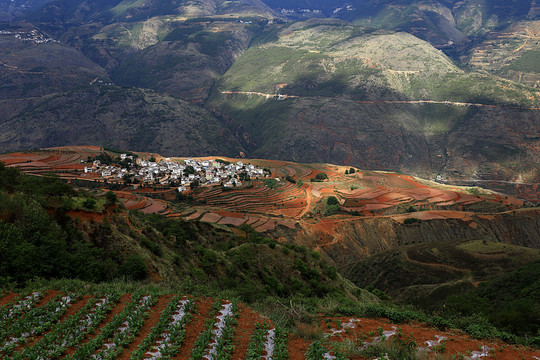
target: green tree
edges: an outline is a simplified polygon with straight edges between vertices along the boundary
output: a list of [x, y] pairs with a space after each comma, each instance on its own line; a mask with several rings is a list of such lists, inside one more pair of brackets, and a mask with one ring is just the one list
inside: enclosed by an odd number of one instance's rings
[[118, 201], [117, 195], [113, 192], [112, 191], [108, 191], [106, 194], [106, 200], [108, 205], [113, 205], [117, 203]]
[[120, 270], [121, 275], [125, 276], [127, 278], [134, 280], [141, 280], [145, 279], [148, 275], [148, 271], [145, 260], [138, 254], [133, 254], [128, 257], [126, 261], [122, 266]]
[[327, 204], [330, 205], [335, 205], [339, 204], [339, 203], [338, 199], [334, 196], [329, 196], [327, 199]]
[[96, 200], [92, 198], [88, 198], [83, 202], [83, 206], [88, 209], [92, 210], [94, 209], [96, 204]]
[[199, 180], [196, 179], [194, 180], [190, 183], [191, 190], [192, 188], [193, 190], [199, 187], [200, 185], [200, 184]]

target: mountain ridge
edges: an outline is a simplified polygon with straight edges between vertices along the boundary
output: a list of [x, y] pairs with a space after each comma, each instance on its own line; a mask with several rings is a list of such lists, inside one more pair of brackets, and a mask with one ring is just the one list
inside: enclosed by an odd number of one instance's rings
[[[148, 0], [137, 2], [91, 3], [82, 0], [75, 3], [50, 1], [41, 10], [31, 6], [20, 18], [37, 24], [33, 27], [52, 43], [32, 44], [22, 40], [1, 36], [8, 51], [18, 56], [3, 60], [3, 105], [7, 110], [1, 120], [15, 139], [25, 132], [42, 146], [63, 145], [62, 140], [50, 142], [37, 122], [24, 130], [13, 128], [19, 119], [37, 116], [48, 107], [37, 105], [47, 97], [93, 83], [149, 88], [155, 92], [189, 101], [212, 112], [211, 122], [218, 121], [228, 144], [236, 144], [221, 152], [234, 157], [240, 152], [250, 156], [276, 158], [307, 162], [320, 161], [407, 172], [427, 177], [462, 178], [538, 181], [533, 169], [538, 157], [536, 132], [539, 92], [534, 87], [536, 70], [529, 65], [537, 45], [530, 39], [517, 60], [500, 68], [481, 65], [478, 55], [470, 56], [469, 67], [460, 62], [470, 51], [440, 47], [434, 42], [405, 27], [387, 25], [369, 28], [339, 19], [357, 13], [361, 6], [338, 11], [333, 19], [312, 19], [290, 23], [286, 14], [276, 15], [259, 2], [224, 3], [216, 0], [197, 3], [180, 1], [158, 2]], [[519, 37], [536, 20], [522, 0], [518, 9], [503, 14], [498, 4], [477, 7], [483, 21], [468, 46], [473, 55], [492, 45], [483, 39]], [[468, 13], [459, 6], [475, 8], [469, 3], [457, 5], [450, 1], [422, 3], [411, 1], [400, 4], [382, 2], [371, 10], [386, 9], [391, 19], [394, 10], [405, 8], [404, 21], [427, 12], [438, 13], [455, 26], [463, 28], [458, 17]], [[169, 153], [168, 145], [134, 140], [129, 148]], [[17, 71], [37, 70], [54, 75], [21, 74], [6, 66], [18, 66]], [[84, 66], [70, 69], [69, 62], [62, 63], [66, 54]], [[500, 14], [498, 25], [489, 25], [490, 14]], [[110, 144], [126, 143], [115, 134], [110, 134]], [[518, 27], [503, 29], [514, 20], [522, 21]], [[38, 60], [52, 56], [58, 65]], [[16, 29], [12, 22], [2, 24], [3, 29]], [[88, 103], [86, 112], [95, 113], [94, 104]], [[74, 111], [66, 99], [66, 112]], [[19, 55], [30, 54], [23, 64]], [[70, 70], [62, 72], [57, 69], [63, 66]], [[514, 51], [512, 44], [504, 51]], [[205, 153], [196, 149], [192, 154]]]

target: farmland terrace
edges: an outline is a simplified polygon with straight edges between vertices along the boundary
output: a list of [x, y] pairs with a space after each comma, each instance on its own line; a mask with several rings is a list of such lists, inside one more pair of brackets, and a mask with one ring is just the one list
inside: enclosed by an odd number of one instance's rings
[[[382, 242], [395, 243], [401, 238], [426, 237], [426, 242], [434, 236], [457, 236], [479, 238], [490, 236], [506, 242], [509, 231], [515, 232], [517, 227], [511, 224], [511, 217], [523, 217], [533, 222], [538, 218], [536, 209], [526, 209], [540, 200], [538, 184], [520, 184], [516, 186], [517, 196], [511, 196], [477, 187], [459, 187], [420, 179], [402, 174], [367, 170], [327, 164], [301, 164], [283, 161], [234, 159], [221, 157], [189, 158], [163, 158], [157, 154], [143, 153], [124, 153], [91, 146], [71, 146], [0, 155], [0, 160], [8, 166], [17, 166], [26, 174], [41, 175], [52, 172], [76, 186], [100, 188], [112, 190], [127, 209], [213, 223], [226, 226], [248, 225], [258, 231], [277, 238], [283, 237], [323, 249], [328, 249], [352, 237], [358, 240], [358, 226], [363, 227], [367, 237], [379, 236]], [[439, 231], [428, 234], [427, 227], [442, 223], [451, 224], [446, 235]], [[521, 230], [525, 235], [530, 232], [527, 226]], [[312, 239], [319, 239], [315, 245]]]

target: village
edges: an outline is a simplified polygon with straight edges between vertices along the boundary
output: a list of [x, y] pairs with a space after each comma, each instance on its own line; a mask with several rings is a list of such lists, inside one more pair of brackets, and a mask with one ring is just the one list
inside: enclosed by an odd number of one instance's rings
[[14, 35], [15, 38], [19, 40], [31, 42], [38, 44], [42, 44], [52, 42], [59, 43], [59, 41], [48, 37], [40, 33], [35, 29], [28, 32], [24, 31], [20, 31], [0, 30], [0, 35]]
[[233, 163], [220, 159], [207, 160], [187, 159], [181, 163], [173, 161], [168, 157], [158, 161], [153, 157], [148, 160], [144, 160], [129, 154], [121, 154], [116, 162], [107, 164], [98, 159], [92, 161], [92, 166], [85, 166], [83, 174], [100, 178], [109, 182], [122, 182], [135, 185], [140, 184], [145, 185], [149, 184], [176, 187], [180, 193], [199, 186], [221, 185], [226, 188], [241, 186], [248, 180], [270, 176], [270, 171], [250, 164], [245, 164], [241, 161]]

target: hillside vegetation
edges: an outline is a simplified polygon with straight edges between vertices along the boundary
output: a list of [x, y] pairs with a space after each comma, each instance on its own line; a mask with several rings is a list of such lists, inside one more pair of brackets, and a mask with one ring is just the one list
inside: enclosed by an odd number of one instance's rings
[[[479, 176], [504, 177], [521, 167], [518, 153], [538, 157], [535, 150], [529, 150], [538, 139], [525, 136], [536, 126], [538, 99], [534, 89], [483, 74], [463, 71], [454, 65], [444, 54], [425, 42], [408, 34], [369, 30], [335, 20], [311, 20], [290, 25], [261, 37], [233, 65], [219, 81], [208, 103], [241, 131], [243, 144], [254, 156], [313, 162], [322, 161], [357, 165], [365, 168], [396, 169], [421, 175], [443, 173], [447, 176]], [[500, 137], [501, 128], [508, 128]], [[485, 131], [486, 127], [498, 130]]]
[[[133, 291], [135, 300], [143, 295], [160, 296], [177, 291], [190, 295], [224, 297], [234, 302], [241, 300], [263, 311], [275, 324], [303, 339], [295, 343], [310, 359], [308, 344], [332, 329], [332, 321], [340, 322], [341, 318], [324, 319], [320, 316], [352, 316], [385, 317], [398, 324], [412, 320], [426, 322], [439, 328], [460, 327], [475, 338], [484, 339], [500, 338], [511, 343], [537, 344], [538, 323], [525, 317], [537, 310], [537, 285], [534, 281], [540, 254], [535, 250], [501, 244], [476, 242], [442, 243], [412, 247], [404, 266], [398, 266], [399, 262], [385, 262], [385, 269], [396, 273], [397, 280], [389, 273], [384, 278], [388, 287], [369, 280], [381, 264], [376, 260], [385, 254], [373, 257], [361, 278], [355, 272], [343, 272], [357, 283], [364, 281], [371, 293], [356, 287], [338, 273], [321, 254], [291, 243], [280, 243], [256, 232], [250, 226], [228, 227], [126, 211], [112, 192], [94, 193], [67, 185], [54, 176], [30, 177], [2, 165], [0, 169], [0, 246], [2, 250], [1, 288], [45, 291], [50, 288], [70, 292], [71, 301], [77, 303], [85, 293], [112, 296], [120, 291]], [[433, 283], [454, 280], [453, 276], [462, 270], [451, 269], [444, 275], [445, 269], [472, 264], [466, 256], [483, 260], [471, 268], [473, 279], [488, 279], [477, 287], [464, 286], [446, 300], [446, 307], [441, 307], [442, 296], [437, 296], [438, 302], [415, 299], [418, 304], [428, 305], [423, 311], [396, 306], [388, 295], [394, 292], [414, 266], [441, 267], [440, 271], [413, 271], [420, 285], [430, 275]], [[383, 350], [365, 352], [365, 347], [344, 347], [341, 339], [322, 340], [322, 346], [348, 357], [362, 358]], [[53, 313], [43, 315], [49, 307], [43, 307], [35, 313], [50, 317], [52, 322], [35, 328], [38, 333], [45, 332], [57, 322]], [[374, 335], [367, 329], [388, 325], [378, 320], [361, 319], [366, 325], [364, 338]], [[33, 341], [28, 348], [1, 347], [4, 354], [35, 349]], [[507, 296], [497, 296], [506, 282], [512, 283]], [[402, 351], [399, 343], [390, 342], [386, 351]], [[408, 278], [411, 289], [419, 284]], [[52, 306], [63, 311], [71, 306], [69, 302], [65, 307]], [[445, 283], [434, 292], [444, 293]], [[523, 298], [517, 302], [512, 295], [518, 295]], [[127, 284], [121, 280], [142, 281]], [[421, 331], [416, 324], [410, 331]], [[48, 299], [53, 302], [59, 300], [52, 295]], [[160, 299], [163, 305], [171, 296]], [[442, 262], [438, 266], [427, 261]], [[316, 340], [312, 347], [321, 346]], [[493, 258], [499, 266], [493, 267]], [[350, 269], [360, 269], [357, 264]]]
[[96, 84], [53, 96], [16, 117], [2, 123], [6, 130], [0, 136], [0, 142], [3, 149], [14, 149], [40, 147], [64, 144], [96, 143], [121, 148], [130, 148], [146, 151], [162, 151], [166, 154], [172, 155], [181, 152], [193, 155], [200, 155], [224, 152], [237, 155], [241, 148], [229, 131], [209, 112], [187, 102], [153, 92], [138, 89]]
[[[536, 334], [540, 328], [538, 321], [538, 282], [534, 276], [540, 269], [540, 251], [533, 249], [500, 243], [475, 240], [464, 241], [444, 242], [403, 246], [390, 251], [386, 251], [345, 267], [344, 274], [356, 284], [369, 289], [377, 289], [386, 293], [399, 302], [415, 304], [427, 309], [441, 309], [439, 315], [447, 319], [452, 325], [466, 328], [477, 336], [497, 336], [494, 327], [503, 329], [510, 334]], [[475, 327], [469, 323], [477, 320], [482, 317], [485, 325]]]
[[83, 189], [76, 190], [54, 177], [32, 177], [20, 174], [15, 168], [7, 168], [0, 164], [0, 234], [2, 253], [2, 286], [21, 286], [34, 278], [53, 279], [70, 278], [93, 282], [109, 281], [118, 278], [137, 280], [147, 279], [168, 286], [180, 283], [189, 288], [200, 288], [217, 296], [224, 290], [249, 302], [262, 301], [266, 296], [315, 298], [323, 298], [330, 294], [344, 300], [364, 296], [362, 291], [343, 279], [319, 254], [295, 245], [284, 246], [253, 231], [249, 226], [243, 227], [241, 232], [233, 232], [226, 227], [166, 218], [157, 214], [148, 216], [138, 212], [128, 212], [118, 205], [116, 196], [111, 192], [97, 196]]

